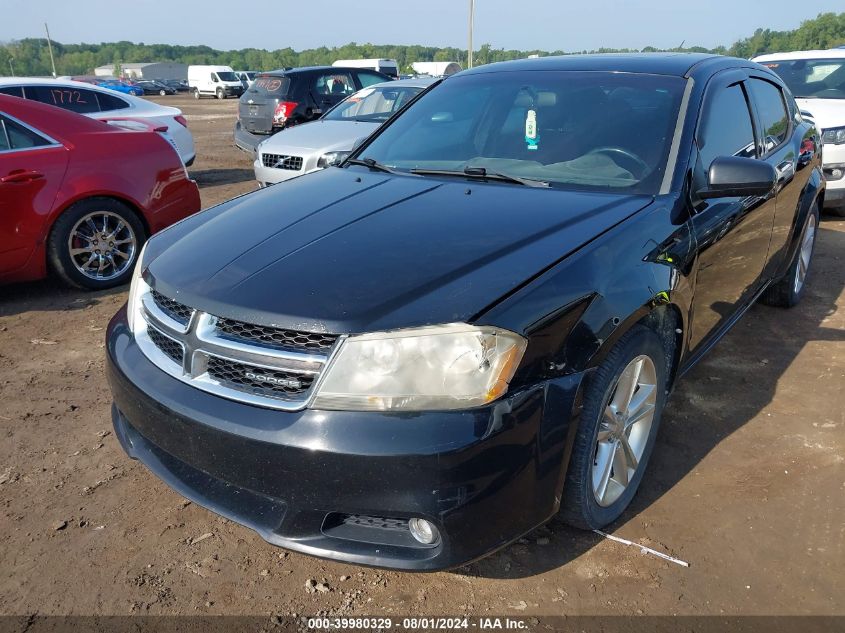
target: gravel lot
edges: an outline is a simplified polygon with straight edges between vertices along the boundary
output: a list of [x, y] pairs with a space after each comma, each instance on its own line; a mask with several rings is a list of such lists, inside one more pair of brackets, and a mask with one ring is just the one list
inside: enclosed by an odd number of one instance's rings
[[[844, 614], [845, 504], [845, 221], [822, 221], [813, 273], [804, 303], [790, 312], [758, 305], [680, 385], [670, 401], [652, 463], [633, 506], [610, 531], [689, 562], [688, 569], [619, 544], [553, 523], [492, 557], [455, 572], [418, 575], [379, 571], [317, 560], [271, 547], [250, 531], [187, 502], [125, 456], [110, 430], [110, 396], [103, 372], [105, 325], [125, 299], [125, 289], [91, 294], [69, 290], [52, 281], [0, 287], [0, 504], [0, 561], [0, 614], [319, 614], [546, 615], [617, 614]], [[200, 183], [204, 208], [255, 188], [250, 159], [230, 144], [237, 101], [194, 100], [179, 96], [155, 100], [183, 108], [197, 142], [198, 158], [190, 173]]]

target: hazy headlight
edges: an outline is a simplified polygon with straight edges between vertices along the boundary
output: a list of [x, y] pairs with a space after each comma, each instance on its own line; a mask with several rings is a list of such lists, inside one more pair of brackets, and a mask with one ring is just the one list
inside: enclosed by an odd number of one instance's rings
[[145, 243], [140, 252], [134, 269], [130, 287], [127, 305], [127, 319], [131, 332], [136, 332], [136, 324], [140, 324], [141, 296], [149, 289], [142, 277], [145, 251], [147, 244]]
[[526, 340], [517, 334], [492, 327], [454, 324], [355, 336], [346, 339], [329, 366], [312, 404], [313, 408], [339, 410], [402, 410], [409, 411], [455, 409], [464, 409], [483, 405], [497, 399], [505, 393], [526, 348]]
[[317, 167], [322, 168], [338, 165], [349, 156], [351, 152], [347, 151], [337, 151], [333, 152], [329, 152], [322, 155], [318, 160]]

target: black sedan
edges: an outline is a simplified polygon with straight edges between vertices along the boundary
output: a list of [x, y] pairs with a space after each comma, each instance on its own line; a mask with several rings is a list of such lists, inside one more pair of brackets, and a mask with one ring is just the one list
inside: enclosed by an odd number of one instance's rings
[[770, 306], [793, 306], [805, 291], [824, 191], [817, 130], [803, 120], [789, 91], [775, 74], [752, 62], [714, 55], [659, 55], [550, 57], [491, 65], [451, 76], [428, 90], [366, 141], [345, 163], [228, 202], [193, 216], [151, 239], [140, 259], [128, 302], [107, 329], [107, 353], [116, 434], [126, 451], [184, 496], [254, 530], [271, 543], [308, 554], [369, 565], [415, 570], [447, 569], [491, 553], [558, 514], [574, 526], [597, 529], [619, 518], [635, 495], [650, 457], [668, 394], [679, 380], [759, 298]]
[[145, 95], [158, 95], [163, 96], [176, 94], [177, 90], [170, 86], [162, 82], [150, 80], [140, 80], [135, 82], [135, 85], [142, 89]]

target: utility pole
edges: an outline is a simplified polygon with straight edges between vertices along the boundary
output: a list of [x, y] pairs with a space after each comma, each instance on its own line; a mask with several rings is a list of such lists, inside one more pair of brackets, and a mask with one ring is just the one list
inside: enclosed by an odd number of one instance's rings
[[44, 23], [46, 32], [49, 51], [51, 61], [52, 69], [53, 78], [57, 77], [56, 67], [55, 64], [52, 47], [48, 26], [46, 22]]
[[469, 0], [469, 18], [468, 41], [468, 68], [473, 68], [473, 42], [474, 20], [474, 12], [475, 0]]
[[9, 61], [9, 65], [12, 78], [13, 77], [15, 76], [13, 65], [14, 58], [10, 57], [8, 61]]

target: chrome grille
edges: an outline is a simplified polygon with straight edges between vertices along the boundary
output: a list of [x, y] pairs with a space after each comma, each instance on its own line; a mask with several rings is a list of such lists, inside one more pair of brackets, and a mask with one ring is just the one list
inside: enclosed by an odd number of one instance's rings
[[182, 305], [144, 286], [139, 295], [133, 327], [136, 342], [141, 350], [158, 368], [179, 380], [197, 388], [225, 398], [263, 407], [292, 411], [306, 408], [320, 375], [340, 337], [330, 334], [318, 334], [273, 328], [222, 318]]
[[164, 334], [154, 327], [150, 326], [148, 329], [148, 334], [151, 340], [156, 346], [160, 350], [168, 357], [180, 366], [183, 364], [184, 349], [182, 344]]
[[234, 320], [220, 318], [217, 323], [218, 330], [223, 338], [280, 348], [327, 351], [332, 348], [338, 337], [330, 334], [301, 332], [250, 324]]
[[298, 395], [309, 391], [315, 377], [306, 375], [272, 369], [267, 369], [216, 357], [210, 357], [208, 363], [208, 374], [222, 382], [256, 395], [271, 397]]
[[292, 156], [266, 153], [262, 153], [262, 164], [266, 167], [294, 171], [301, 171], [303, 164], [303, 158], [299, 156]]
[[165, 296], [152, 289], [151, 294], [156, 306], [164, 312], [170, 317], [183, 325], [187, 325], [193, 313], [193, 309]]

